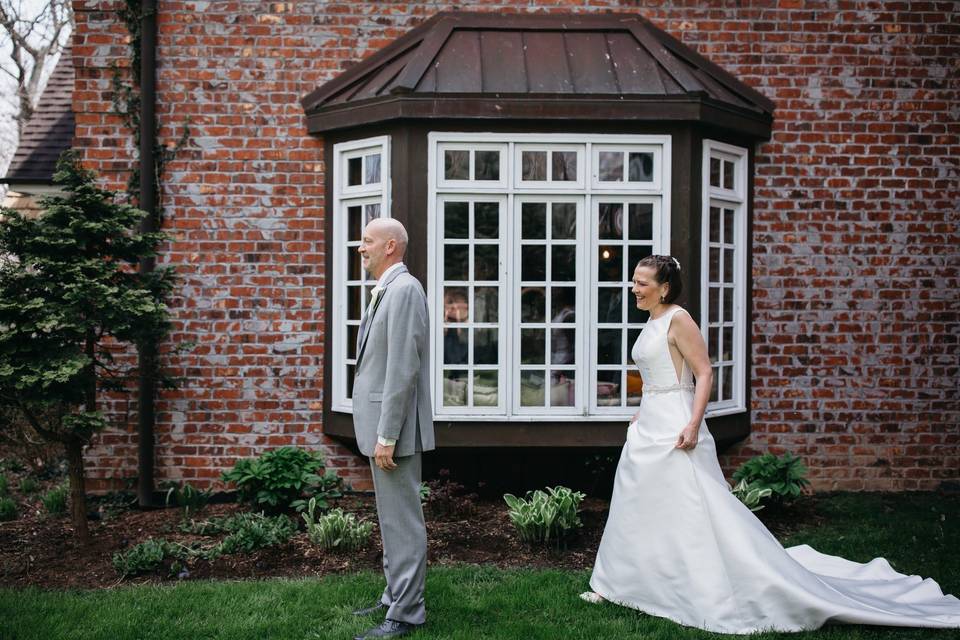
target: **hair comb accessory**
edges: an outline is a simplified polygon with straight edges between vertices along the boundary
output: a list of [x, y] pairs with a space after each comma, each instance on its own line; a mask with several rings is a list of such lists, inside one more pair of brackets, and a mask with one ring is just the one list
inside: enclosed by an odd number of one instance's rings
[[673, 262], [675, 266], [678, 271], [681, 271], [681, 267], [679, 261], [674, 257], [670, 257]]

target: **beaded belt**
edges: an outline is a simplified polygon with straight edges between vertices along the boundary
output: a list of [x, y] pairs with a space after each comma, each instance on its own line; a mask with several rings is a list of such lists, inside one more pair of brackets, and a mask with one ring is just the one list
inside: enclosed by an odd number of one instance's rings
[[695, 390], [695, 384], [691, 383], [680, 383], [682, 384], [666, 385], [660, 385], [644, 384], [642, 390], [642, 395], [653, 394], [659, 394], [687, 390], [691, 391]]

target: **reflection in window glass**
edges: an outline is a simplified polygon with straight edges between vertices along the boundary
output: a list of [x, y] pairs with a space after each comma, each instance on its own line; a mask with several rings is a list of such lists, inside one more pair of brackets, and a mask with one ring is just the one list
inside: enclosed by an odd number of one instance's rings
[[545, 288], [541, 287], [524, 287], [521, 292], [521, 311], [520, 318], [521, 322], [544, 322], [545, 318]]
[[521, 155], [521, 179], [524, 181], [547, 181], [547, 151], [523, 151]]
[[623, 235], [623, 207], [621, 203], [599, 203], [599, 238], [604, 239], [622, 239]]
[[469, 206], [467, 202], [444, 202], [444, 237], [452, 239], [467, 239], [469, 231]]
[[597, 320], [601, 323], [618, 323], [622, 321], [622, 294], [619, 289], [608, 287], [603, 287], [598, 289], [597, 308]]
[[359, 206], [351, 206], [347, 207], [348, 231], [348, 241], [353, 242], [357, 242], [361, 240], [364, 223], [362, 215], [362, 208]]
[[552, 205], [552, 239], [576, 239], [576, 203], [561, 203], [557, 202]]
[[521, 208], [521, 233], [523, 239], [544, 239], [546, 236], [546, 204], [541, 202], [524, 202]]
[[734, 190], [734, 163], [725, 159], [723, 166], [724, 166], [723, 173], [723, 188], [725, 189]]
[[649, 203], [631, 203], [628, 205], [629, 215], [629, 238], [632, 240], [638, 240], [653, 241], [653, 206]]
[[542, 245], [532, 245], [523, 247], [521, 259], [521, 279], [524, 281], [544, 281], [546, 278], [546, 248]]
[[709, 162], [710, 170], [710, 180], [709, 184], [713, 187], [721, 187], [721, 182], [720, 176], [721, 168], [721, 162], [719, 158], [711, 157]]
[[628, 180], [631, 182], [652, 182], [653, 178], [653, 165], [654, 163], [653, 154], [649, 152], [629, 152]]
[[460, 328], [445, 328], [444, 333], [443, 358], [444, 364], [467, 365], [468, 349], [468, 336], [469, 330]]
[[380, 183], [380, 169], [381, 157], [379, 153], [364, 156], [364, 184], [376, 184]]
[[481, 322], [494, 323], [498, 322], [499, 289], [495, 287], [476, 287], [475, 292], [475, 322]]
[[466, 150], [446, 150], [444, 153], [444, 176], [446, 180], [469, 180], [469, 158], [470, 152]]
[[496, 364], [498, 361], [498, 330], [494, 328], [478, 328], [474, 330], [474, 353], [473, 364]]
[[495, 281], [499, 280], [499, 246], [495, 244], [491, 245], [479, 245], [475, 246], [474, 277], [474, 281]]
[[497, 181], [500, 177], [500, 152], [495, 150], [477, 150], [474, 157], [475, 167], [474, 172], [475, 174], [474, 179], [480, 181]]
[[545, 358], [545, 329], [521, 329], [521, 364], [544, 364]]
[[573, 151], [555, 151], [551, 153], [552, 159], [552, 181], [577, 181], [577, 153]]
[[474, 205], [475, 227], [475, 237], [482, 239], [496, 239], [499, 235], [499, 203], [495, 202], [476, 202]]
[[618, 246], [599, 246], [598, 272], [599, 280], [604, 281], [625, 281], [624, 274], [622, 248]]
[[575, 322], [576, 303], [576, 287], [560, 287], [554, 286], [551, 290], [551, 322], [556, 323], [571, 323]]
[[576, 247], [572, 245], [563, 245], [551, 247], [552, 255], [552, 279], [555, 281], [574, 281], [576, 278], [577, 267], [576, 262]]
[[469, 248], [467, 245], [446, 245], [444, 253], [444, 280], [466, 281], [468, 277], [468, 270]]
[[621, 364], [621, 360], [623, 347], [622, 341], [622, 331], [619, 329], [598, 329], [597, 346], [597, 360], [598, 364], [607, 365], [617, 365]]
[[619, 151], [601, 151], [598, 153], [599, 161], [599, 180], [602, 182], [618, 182], [623, 181], [623, 153]]

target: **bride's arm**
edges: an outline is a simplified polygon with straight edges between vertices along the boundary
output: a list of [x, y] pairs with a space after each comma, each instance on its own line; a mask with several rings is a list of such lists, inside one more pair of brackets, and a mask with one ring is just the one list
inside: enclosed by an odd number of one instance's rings
[[706, 411], [712, 384], [712, 369], [706, 346], [698, 326], [689, 314], [685, 312], [674, 314], [668, 334], [690, 368], [695, 378], [695, 392], [691, 419], [678, 440], [679, 448], [692, 448], [696, 444], [698, 432]]

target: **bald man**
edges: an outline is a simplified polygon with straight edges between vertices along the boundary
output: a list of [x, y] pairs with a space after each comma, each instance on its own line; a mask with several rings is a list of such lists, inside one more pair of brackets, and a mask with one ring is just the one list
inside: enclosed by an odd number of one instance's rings
[[391, 218], [378, 218], [368, 223], [364, 230], [359, 250], [363, 266], [378, 281], [361, 321], [357, 347], [357, 362], [352, 401], [355, 433], [360, 451], [370, 458], [383, 548], [383, 567], [387, 584], [378, 604], [355, 611], [355, 615], [368, 615], [384, 610], [386, 615], [384, 622], [355, 638], [395, 638], [409, 633], [425, 622], [424, 592], [426, 561], [426, 534], [419, 493], [421, 478], [421, 453], [435, 448], [429, 381], [429, 327], [426, 297], [419, 281], [408, 272], [403, 260], [408, 242], [407, 233], [402, 224]]

